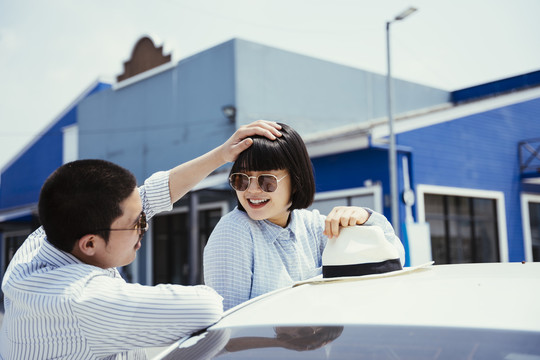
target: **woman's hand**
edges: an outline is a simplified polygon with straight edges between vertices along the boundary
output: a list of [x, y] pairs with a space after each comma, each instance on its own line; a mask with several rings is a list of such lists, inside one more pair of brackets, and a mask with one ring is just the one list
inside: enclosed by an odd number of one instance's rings
[[370, 213], [365, 209], [361, 207], [349, 206], [339, 206], [334, 208], [326, 218], [325, 223], [325, 229], [323, 233], [329, 238], [337, 237], [339, 233], [340, 226], [344, 227], [364, 224], [370, 217]]
[[263, 120], [258, 120], [247, 125], [242, 126], [223, 144], [220, 147], [221, 152], [224, 162], [231, 162], [235, 161], [239, 154], [253, 144], [253, 140], [248, 137], [257, 135], [264, 136], [272, 140], [274, 140], [282, 135], [279, 131], [282, 127], [275, 122]]

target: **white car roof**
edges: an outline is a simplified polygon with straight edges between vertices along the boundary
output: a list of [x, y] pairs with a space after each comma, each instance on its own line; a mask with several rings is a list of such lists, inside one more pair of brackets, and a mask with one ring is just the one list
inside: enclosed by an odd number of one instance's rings
[[486, 263], [480, 264], [437, 265], [406, 272], [377, 277], [360, 277], [334, 281], [313, 282], [278, 290], [251, 300], [228, 311], [223, 318], [212, 329], [267, 325], [273, 326], [302, 325], [393, 325], [458, 327], [540, 331], [540, 263]]

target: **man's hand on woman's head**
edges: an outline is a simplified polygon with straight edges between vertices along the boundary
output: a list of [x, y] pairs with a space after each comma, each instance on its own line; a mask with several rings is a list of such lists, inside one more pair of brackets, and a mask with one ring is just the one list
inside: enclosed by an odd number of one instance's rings
[[279, 131], [282, 127], [275, 122], [263, 120], [258, 120], [249, 124], [239, 127], [235, 133], [221, 146], [221, 150], [224, 161], [229, 162], [235, 161], [239, 154], [251, 146], [253, 140], [249, 137], [254, 135], [264, 136], [272, 140], [274, 140], [282, 135]]
[[349, 226], [362, 225], [368, 220], [370, 215], [368, 211], [362, 207], [348, 206], [340, 206], [333, 208], [326, 218], [325, 223], [325, 229], [323, 233], [329, 238], [337, 237], [339, 233], [340, 226], [345, 227]]

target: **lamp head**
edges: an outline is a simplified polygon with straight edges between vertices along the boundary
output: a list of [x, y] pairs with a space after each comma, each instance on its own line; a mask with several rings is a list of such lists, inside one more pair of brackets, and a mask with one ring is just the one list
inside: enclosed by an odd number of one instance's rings
[[417, 8], [413, 7], [409, 7], [409, 8], [405, 10], [399, 14], [394, 18], [395, 21], [399, 21], [402, 20], [410, 15], [416, 11], [417, 11]]

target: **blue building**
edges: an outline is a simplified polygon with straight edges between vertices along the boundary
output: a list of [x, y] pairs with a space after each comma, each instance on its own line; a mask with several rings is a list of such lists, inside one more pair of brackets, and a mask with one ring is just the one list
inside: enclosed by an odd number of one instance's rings
[[55, 119], [42, 131], [17, 155], [1, 170], [0, 183], [0, 277], [4, 272], [8, 263], [16, 250], [33, 230], [39, 226], [39, 220], [37, 214], [37, 203], [41, 187], [46, 178], [57, 168], [63, 164], [78, 158], [77, 109], [80, 102], [89, 96], [110, 87], [110, 85], [102, 82], [95, 82], [85, 90]]
[[[400, 202], [400, 222], [402, 226], [402, 240], [406, 243], [410, 262], [417, 263], [431, 259], [438, 263], [521, 261], [540, 261], [539, 222], [540, 217], [539, 176], [540, 123], [537, 118], [540, 113], [540, 71], [502, 80], [453, 92], [450, 103], [434, 109], [421, 109], [398, 117], [396, 123], [398, 152], [399, 192], [407, 198]], [[313, 161], [318, 174], [317, 183], [326, 190], [353, 187], [345, 179], [357, 179], [361, 181], [374, 174], [383, 185], [383, 194], [389, 194], [386, 147], [376, 145], [387, 136], [386, 124], [369, 127], [370, 146], [363, 150], [350, 151], [346, 149], [337, 154], [329, 156], [314, 156]], [[336, 182], [332, 176], [339, 171], [341, 179]], [[344, 171], [346, 162], [357, 164]], [[384, 212], [388, 217], [388, 203], [384, 203]], [[372, 171], [359, 170], [363, 164]], [[337, 138], [348, 133], [344, 130]]]
[[[386, 76], [328, 62], [238, 39], [234, 39], [175, 63], [147, 38], [142, 38], [136, 45], [124, 72], [112, 86], [101, 84], [93, 91], [86, 93], [71, 108], [73, 115], [70, 125], [79, 158], [100, 158], [115, 162], [131, 170], [140, 183], [155, 171], [171, 168], [206, 152], [224, 141], [240, 126], [261, 118], [289, 123], [304, 137], [315, 169], [317, 192], [314, 206], [324, 213], [336, 205], [346, 204], [368, 206], [391, 218], [388, 154], [388, 128], [386, 104]], [[540, 261], [540, 184], [538, 180], [540, 133], [540, 75], [539, 71], [457, 91], [450, 92], [398, 79], [394, 80], [394, 112], [398, 153], [397, 167], [400, 198], [399, 229], [408, 254], [408, 265], [433, 259], [438, 263], [528, 261]], [[234, 194], [227, 186], [228, 165], [212, 174], [175, 205], [172, 212], [154, 217], [136, 261], [124, 271], [129, 280], [147, 284], [167, 282], [187, 284], [201, 283], [201, 255], [207, 238], [220, 217], [235, 206]], [[19, 232], [18, 242], [36, 225], [34, 212], [41, 183], [49, 173], [62, 163], [61, 157], [50, 163], [41, 176], [21, 191], [16, 185], [24, 176], [14, 165], [32, 168], [50, 153], [43, 152], [26, 157], [32, 146], [3, 170], [0, 191], [0, 249], [3, 271], [15, 245], [8, 229], [15, 220], [26, 222]], [[61, 148], [62, 138], [58, 136], [56, 146]]]

